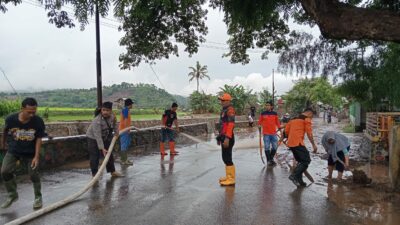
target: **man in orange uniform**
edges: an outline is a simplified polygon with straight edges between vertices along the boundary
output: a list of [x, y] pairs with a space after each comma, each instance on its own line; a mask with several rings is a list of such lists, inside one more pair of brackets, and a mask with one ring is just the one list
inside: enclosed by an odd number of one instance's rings
[[266, 104], [266, 110], [261, 113], [258, 124], [262, 127], [265, 154], [267, 158], [267, 161], [269, 165], [273, 165], [277, 164], [273, 160], [276, 153], [278, 147], [278, 143], [277, 130], [278, 129], [280, 128], [280, 124], [279, 119], [277, 114], [273, 109], [273, 102], [271, 101], [267, 101]]
[[302, 178], [303, 174], [307, 169], [311, 161], [309, 153], [304, 143], [304, 138], [305, 132], [309, 140], [312, 144], [313, 148], [313, 153], [317, 153], [317, 147], [314, 141], [312, 131], [312, 124], [311, 120], [313, 116], [313, 109], [307, 108], [303, 113], [289, 121], [286, 126], [285, 131], [288, 136], [287, 145], [292, 152], [296, 161], [298, 162], [296, 167], [293, 172], [288, 178], [297, 186], [306, 186], [306, 184]]
[[219, 126], [220, 124], [219, 134], [217, 138], [218, 144], [221, 145], [222, 151], [222, 157], [224, 164], [225, 162], [226, 177], [222, 177], [218, 180], [222, 186], [230, 186], [235, 184], [235, 167], [232, 160], [232, 149], [234, 145], [235, 141], [233, 132], [235, 123], [235, 111], [231, 103], [232, 97], [227, 93], [225, 93], [217, 99], [221, 100], [220, 101], [223, 108], [220, 115], [220, 119]]

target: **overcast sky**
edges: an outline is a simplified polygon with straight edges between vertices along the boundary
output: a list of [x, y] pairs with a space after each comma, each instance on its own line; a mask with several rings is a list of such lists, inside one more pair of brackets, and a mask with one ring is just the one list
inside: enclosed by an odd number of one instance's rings
[[[14, 87], [18, 90], [44, 90], [64, 88], [88, 88], [96, 86], [95, 31], [93, 22], [88, 25], [84, 31], [79, 31], [79, 24], [73, 29], [66, 28], [60, 29], [49, 23], [44, 9], [30, 4], [30, 0], [25, 0], [22, 4], [15, 6], [8, 4], [8, 11], [4, 14], [0, 12], [0, 66], [4, 71]], [[201, 47], [198, 53], [190, 58], [186, 53], [181, 52], [179, 57], [172, 56], [167, 60], [158, 61], [153, 67], [168, 92], [188, 96], [196, 87], [196, 82], [188, 82], [189, 66], [194, 66], [197, 60], [203, 65], [207, 65], [211, 80], [201, 80], [200, 89], [208, 93], [216, 93], [223, 84], [240, 84], [257, 92], [267, 87], [271, 90], [271, 80], [272, 69], [277, 69], [277, 55], [270, 55], [268, 60], [261, 60], [261, 53], [251, 53], [251, 61], [248, 65], [230, 64], [229, 58], [221, 58], [225, 50]], [[125, 49], [117, 44], [123, 33], [104, 25], [101, 28], [101, 44], [103, 85], [109, 85], [123, 82], [136, 83], [152, 83], [159, 87], [162, 87], [148, 65], [144, 63], [133, 70], [120, 70], [118, 57]], [[212, 42], [225, 43], [228, 38], [226, 31], [226, 25], [222, 22], [223, 13], [216, 10], [210, 10], [207, 22], [209, 29], [207, 41]], [[278, 94], [282, 94], [290, 89], [296, 77], [286, 76], [275, 73], [275, 84]], [[0, 75], [0, 91], [8, 92], [12, 90], [1, 72]], [[118, 23], [110, 20], [101, 19], [104, 23], [118, 25]], [[224, 48], [228, 46], [212, 43], [206, 44]]]

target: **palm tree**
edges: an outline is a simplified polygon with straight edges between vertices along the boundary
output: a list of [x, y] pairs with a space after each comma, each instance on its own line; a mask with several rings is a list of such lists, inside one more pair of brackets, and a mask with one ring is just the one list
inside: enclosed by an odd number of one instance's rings
[[197, 93], [199, 90], [199, 79], [208, 78], [210, 81], [210, 77], [206, 74], [208, 73], [206, 64], [205, 66], [201, 66], [199, 62], [197, 60], [196, 67], [197, 68], [191, 67], [188, 68], [192, 70], [188, 75], [190, 77], [191, 77], [189, 81], [190, 82], [194, 79], [198, 80], [197, 81]]

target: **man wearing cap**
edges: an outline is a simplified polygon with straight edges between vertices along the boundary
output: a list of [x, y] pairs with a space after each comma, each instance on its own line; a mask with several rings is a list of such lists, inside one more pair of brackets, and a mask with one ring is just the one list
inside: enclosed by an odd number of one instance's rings
[[287, 145], [292, 152], [295, 159], [298, 162], [296, 167], [293, 172], [288, 178], [297, 186], [306, 186], [306, 184], [302, 178], [304, 173], [307, 169], [311, 161], [309, 153], [304, 143], [304, 135], [307, 134], [309, 140], [312, 144], [313, 148], [313, 153], [317, 153], [317, 147], [314, 141], [312, 131], [312, 125], [311, 120], [313, 116], [313, 109], [308, 108], [303, 111], [303, 113], [289, 121], [286, 125], [285, 132], [288, 136]]
[[174, 133], [172, 128], [172, 124], [174, 123], [177, 131], [179, 132], [179, 129], [177, 115], [176, 111], [178, 107], [177, 103], [173, 103], [170, 109], [164, 111], [161, 122], [162, 124], [161, 132], [160, 153], [162, 156], [167, 154], [165, 151], [165, 147], [164, 142], [169, 142], [170, 152], [171, 155], [175, 155], [179, 154], [179, 152], [175, 150], [175, 144]]
[[220, 115], [220, 119], [219, 126], [220, 124], [219, 134], [217, 138], [218, 144], [221, 145], [222, 151], [222, 159], [225, 164], [226, 176], [219, 179], [219, 183], [223, 186], [235, 185], [235, 167], [232, 160], [232, 149], [234, 145], [235, 141], [233, 132], [235, 123], [235, 111], [231, 103], [232, 98], [230, 94], [225, 93], [217, 99], [221, 100], [220, 101], [222, 106], [222, 110]]
[[[100, 155], [102, 154], [105, 156], [110, 145], [112, 140], [113, 136], [118, 134], [118, 130], [116, 126], [116, 120], [115, 116], [112, 111], [112, 102], [103, 102], [100, 113], [94, 118], [88, 129], [86, 133], [87, 137], [91, 171], [94, 177], [98, 171]], [[111, 173], [111, 177], [121, 177], [122, 175], [115, 171], [114, 158], [112, 153], [106, 166], [107, 173]]]
[[267, 101], [265, 106], [266, 110], [261, 113], [258, 124], [259, 124], [260, 128], [262, 127], [264, 146], [265, 153], [269, 165], [273, 165], [277, 164], [274, 161], [274, 157], [276, 153], [278, 145], [278, 143], [277, 130], [281, 127], [277, 113], [273, 110], [273, 102], [271, 101]]
[[[120, 134], [120, 153], [121, 165], [125, 165], [128, 166], [133, 165], [133, 162], [129, 160], [128, 159], [127, 155], [127, 151], [131, 142], [131, 137], [128, 131], [124, 133]], [[124, 100], [124, 106], [121, 111], [120, 117], [119, 130], [122, 130], [126, 128], [131, 126], [131, 120], [130, 109], [132, 109], [134, 102], [129, 98], [128, 98]]]

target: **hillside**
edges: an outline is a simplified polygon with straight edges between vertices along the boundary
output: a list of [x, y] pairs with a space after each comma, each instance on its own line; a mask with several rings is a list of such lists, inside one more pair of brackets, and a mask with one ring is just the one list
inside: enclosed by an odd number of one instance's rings
[[[137, 104], [137, 108], [166, 108], [170, 106], [172, 102], [176, 101], [182, 108], [186, 108], [187, 104], [187, 98], [179, 95], [172, 95], [163, 89], [158, 88], [152, 84], [131, 84], [123, 82], [124, 83], [103, 87], [103, 101], [114, 101], [119, 98], [124, 97], [124, 98], [129, 97], [133, 99]], [[96, 108], [96, 88], [89, 89], [61, 89], [31, 93], [20, 93], [23, 98], [28, 96], [36, 98], [41, 106], [56, 107], [92, 108]], [[12, 99], [16, 97], [16, 94], [4, 93], [0, 93], [0, 98]]]

